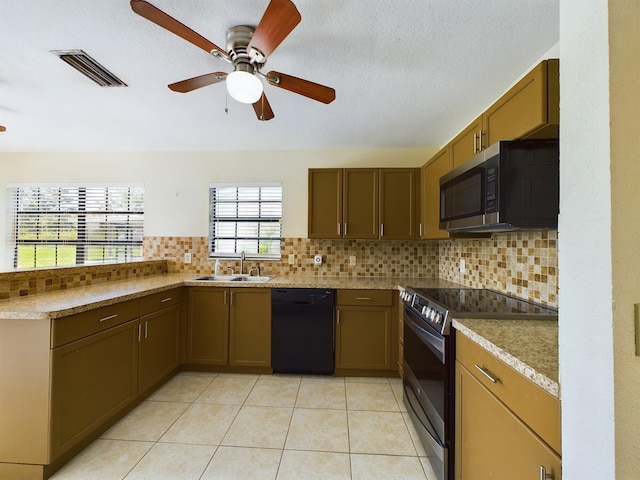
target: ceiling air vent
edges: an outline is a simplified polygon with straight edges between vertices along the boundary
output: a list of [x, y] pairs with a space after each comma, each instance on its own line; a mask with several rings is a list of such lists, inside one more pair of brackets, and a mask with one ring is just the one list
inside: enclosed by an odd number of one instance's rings
[[115, 86], [126, 87], [127, 85], [115, 75], [106, 69], [93, 58], [81, 50], [52, 50], [51, 52], [80, 72], [101, 86], [106, 87], [113, 87]]

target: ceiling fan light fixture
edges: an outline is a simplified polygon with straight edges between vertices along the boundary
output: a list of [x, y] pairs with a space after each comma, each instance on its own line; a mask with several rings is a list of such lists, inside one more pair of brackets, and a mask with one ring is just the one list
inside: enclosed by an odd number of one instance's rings
[[259, 78], [254, 73], [254, 66], [245, 62], [237, 64], [234, 70], [226, 78], [227, 91], [232, 98], [241, 103], [252, 104], [256, 102], [261, 98], [263, 91], [263, 85]]

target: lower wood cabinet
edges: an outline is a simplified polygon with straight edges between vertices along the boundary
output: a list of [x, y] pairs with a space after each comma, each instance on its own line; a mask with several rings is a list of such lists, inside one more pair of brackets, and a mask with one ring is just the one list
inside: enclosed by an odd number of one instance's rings
[[14, 320], [0, 319], [0, 432], [11, 432], [0, 436], [0, 478], [44, 478], [81, 449], [167, 378], [179, 367], [181, 357], [182, 287], [134, 299], [55, 319]]
[[558, 452], [560, 448], [559, 433], [560, 429], [559, 402], [534, 384], [459, 333], [457, 343], [456, 382], [456, 416], [455, 475], [457, 480], [484, 480], [489, 478], [498, 480], [533, 479], [545, 478], [557, 480], [561, 479], [561, 458]]
[[51, 413], [50, 458], [57, 458], [110, 418], [136, 399], [138, 392], [138, 319], [129, 322], [54, 349], [51, 355]]
[[357, 369], [387, 371], [397, 369], [398, 327], [398, 320], [393, 308], [395, 296], [393, 291], [381, 290], [338, 290], [337, 295], [336, 344], [336, 369]]
[[229, 305], [228, 305], [229, 289], [225, 288], [191, 287], [189, 291], [188, 320], [187, 331], [187, 363], [194, 364], [217, 365], [227, 365], [228, 359]]
[[226, 288], [192, 287], [189, 291], [189, 310], [187, 344], [187, 363], [194, 364], [229, 366], [270, 367], [271, 363], [271, 289], [253, 288]]
[[141, 317], [139, 327], [139, 393], [143, 393], [152, 388], [159, 382], [174, 371], [180, 365], [180, 349], [179, 338], [181, 305], [177, 304]]
[[271, 289], [242, 288], [230, 289], [230, 298], [229, 349], [229, 366], [266, 367], [271, 367]]

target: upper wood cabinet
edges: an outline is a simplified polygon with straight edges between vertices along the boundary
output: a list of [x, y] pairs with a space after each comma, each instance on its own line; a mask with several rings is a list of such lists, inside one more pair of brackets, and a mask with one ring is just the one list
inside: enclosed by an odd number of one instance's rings
[[373, 239], [378, 238], [378, 184], [379, 174], [378, 169], [357, 168], [357, 169], [343, 169], [343, 219], [342, 238]]
[[421, 238], [426, 239], [434, 239], [449, 238], [449, 233], [445, 230], [439, 229], [439, 180], [441, 176], [447, 173], [452, 169], [452, 165], [449, 145], [447, 145], [423, 166], [421, 175], [422, 181], [422, 208], [421, 206], [423, 228]]
[[387, 169], [365, 168], [345, 169], [309, 169], [308, 238], [385, 239], [407, 239], [418, 238], [419, 202], [419, 169], [411, 168], [393, 168]]
[[559, 62], [557, 58], [543, 61], [521, 79], [480, 116], [456, 136], [449, 144], [451, 150], [452, 168], [456, 168], [480, 151], [501, 140], [513, 140], [525, 138], [558, 138], [559, 128]]
[[542, 62], [523, 78], [488, 109], [483, 115], [483, 129], [486, 133], [487, 141], [483, 148], [502, 140], [526, 138], [557, 138], [559, 126], [559, 62], [556, 58]]
[[420, 190], [419, 186], [420, 178], [420, 170], [413, 168], [380, 169], [379, 215], [380, 231], [380, 238], [390, 240], [419, 238], [419, 210]]
[[448, 147], [450, 152], [451, 162], [451, 166], [450, 170], [460, 166], [481, 150], [486, 146], [483, 142], [483, 117], [480, 116], [462, 131], [449, 143]]
[[343, 169], [309, 169], [308, 174], [308, 238], [342, 238], [342, 217], [343, 203], [342, 199], [343, 185]]

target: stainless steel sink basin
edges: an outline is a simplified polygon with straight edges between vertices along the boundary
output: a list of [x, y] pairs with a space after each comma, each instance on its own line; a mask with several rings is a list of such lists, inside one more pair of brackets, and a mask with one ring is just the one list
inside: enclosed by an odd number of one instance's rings
[[213, 282], [245, 282], [262, 283], [271, 280], [275, 276], [260, 276], [238, 275], [207, 275], [198, 277], [192, 279], [192, 281]]

